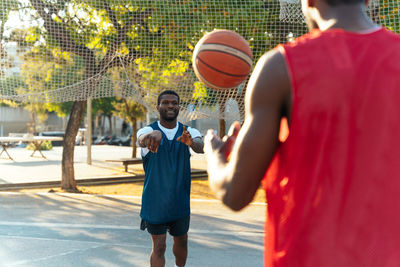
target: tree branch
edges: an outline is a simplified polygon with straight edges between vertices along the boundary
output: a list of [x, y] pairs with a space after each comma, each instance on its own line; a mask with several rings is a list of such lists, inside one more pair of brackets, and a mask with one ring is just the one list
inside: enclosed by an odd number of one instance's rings
[[102, 75], [102, 74], [106, 73], [108, 69], [110, 69], [114, 67], [121, 67], [129, 65], [136, 59], [139, 57], [143, 56], [145, 55], [139, 55], [136, 50], [130, 50], [130, 53], [127, 55], [120, 57], [115, 57], [110, 61], [109, 61], [107, 65], [102, 68], [98, 73]]
[[118, 33], [121, 29], [121, 27], [119, 23], [114, 12], [111, 8], [107, 1], [104, 1], [104, 5], [107, 12], [109, 18], [114, 27], [117, 31]]
[[[47, 31], [52, 38], [57, 41], [63, 51], [70, 52], [87, 58], [88, 56], [93, 54], [91, 50], [85, 46], [77, 45], [73, 40], [65, 27], [59, 23], [55, 22], [52, 17], [52, 14], [58, 15], [52, 12], [57, 12], [57, 10], [53, 7], [44, 3], [40, 0], [30, 0], [32, 5], [44, 21], [44, 26]], [[46, 12], [45, 10], [46, 9], [50, 12]]]

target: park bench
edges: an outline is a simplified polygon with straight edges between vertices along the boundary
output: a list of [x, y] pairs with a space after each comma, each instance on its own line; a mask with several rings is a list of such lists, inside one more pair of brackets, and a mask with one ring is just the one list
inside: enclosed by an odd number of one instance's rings
[[125, 168], [125, 172], [129, 171], [128, 170], [128, 165], [140, 164], [144, 161], [140, 158], [122, 158], [124, 159], [119, 159], [105, 160], [108, 162], [122, 162]]

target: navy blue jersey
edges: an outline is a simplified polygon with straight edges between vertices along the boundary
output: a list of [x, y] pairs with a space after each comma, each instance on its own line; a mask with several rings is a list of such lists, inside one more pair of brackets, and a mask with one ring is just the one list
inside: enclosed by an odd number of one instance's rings
[[190, 215], [190, 186], [191, 182], [190, 165], [190, 151], [187, 145], [176, 140], [183, 132], [183, 124], [179, 123], [177, 132], [172, 140], [168, 140], [165, 134], [159, 127], [157, 121], [149, 125], [152, 129], [161, 131], [162, 137], [157, 153], [150, 152], [145, 155], [143, 159], [143, 165], [145, 173], [145, 178], [142, 199], [141, 218], [153, 224], [158, 224], [173, 221]]

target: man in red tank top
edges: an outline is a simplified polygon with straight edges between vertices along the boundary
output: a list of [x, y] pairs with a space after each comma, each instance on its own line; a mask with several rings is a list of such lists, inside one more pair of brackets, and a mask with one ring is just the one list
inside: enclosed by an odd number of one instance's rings
[[[323, 266], [400, 266], [400, 127], [400, 37], [393, 33], [373, 23], [366, 14], [364, 0], [302, 0], [302, 8], [311, 32], [286, 45], [282, 45], [260, 57], [249, 82], [246, 95], [246, 117], [241, 130], [235, 123], [226, 139], [220, 140], [211, 129], [206, 136], [205, 149], [208, 165], [210, 186], [228, 207], [239, 211], [251, 202], [261, 183], [266, 191], [268, 208], [265, 229], [265, 266]], [[287, 140], [281, 144], [279, 140], [280, 121], [287, 117], [290, 132]], [[224, 156], [234, 142], [229, 161]]]

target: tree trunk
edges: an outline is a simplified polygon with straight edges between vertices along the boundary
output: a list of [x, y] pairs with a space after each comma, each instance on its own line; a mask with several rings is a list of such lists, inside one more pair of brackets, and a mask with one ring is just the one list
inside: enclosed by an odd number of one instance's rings
[[100, 121], [101, 119], [101, 136], [104, 136], [105, 134], [105, 117], [103, 116], [102, 115]]
[[111, 115], [107, 115], [107, 116], [109, 123], [109, 135], [112, 136], [113, 134], [112, 118], [112, 117]]
[[36, 121], [37, 123], [37, 117], [35, 112], [33, 110], [31, 113], [32, 122], [31, 127], [31, 131], [32, 135], [36, 136], [38, 134], [37, 130], [37, 126]]
[[[102, 76], [106, 73], [109, 68], [120, 65], [124, 62], [123, 66], [129, 65], [137, 55], [132, 53], [121, 58], [116, 54], [127, 37], [127, 33], [132, 26], [137, 23], [138, 18], [135, 15], [128, 23], [121, 27], [112, 8], [108, 5], [107, 1], [102, 1], [105, 5], [107, 13], [119, 37], [110, 43], [110, 48], [98, 64], [96, 58], [94, 50], [76, 43], [74, 39], [69, 33], [67, 25], [63, 22], [57, 22], [53, 16], [57, 16], [57, 8], [47, 1], [37, 0], [30, 0], [30, 2], [39, 15], [44, 21], [43, 26], [51, 37], [56, 41], [62, 51], [75, 54], [83, 59], [85, 64], [85, 81], [87, 82], [82, 89], [82, 99], [90, 98], [99, 81], [88, 79], [97, 75]], [[73, 165], [75, 140], [86, 104], [86, 101], [76, 101], [73, 105], [71, 113], [66, 129], [63, 147], [61, 188], [67, 190], [76, 190], [76, 185]], [[147, 11], [143, 12], [139, 11], [138, 14], [142, 19], [146, 18], [150, 15], [151, 11]]]
[[137, 122], [135, 118], [131, 118], [132, 128], [132, 135], [131, 139], [132, 147], [132, 158], [136, 158], [136, 154], [137, 148], [136, 144], [137, 140], [136, 131], [137, 133]]
[[97, 137], [98, 136], [100, 131], [99, 130], [99, 117], [96, 113], [95, 117], [95, 121], [94, 119], [95, 124], [94, 129], [94, 133]]
[[68, 191], [77, 191], [77, 188], [74, 173], [74, 154], [75, 140], [82, 118], [86, 103], [86, 101], [76, 101], [73, 105], [69, 120], [67, 126], [63, 143], [62, 166], [62, 171], [61, 188]]

